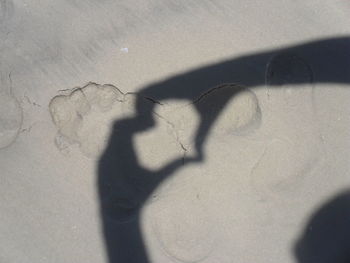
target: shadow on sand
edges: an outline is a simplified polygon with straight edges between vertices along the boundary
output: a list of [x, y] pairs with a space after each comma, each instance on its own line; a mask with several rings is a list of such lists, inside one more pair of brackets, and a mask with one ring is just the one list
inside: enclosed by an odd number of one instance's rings
[[[207, 66], [191, 71], [145, 87], [138, 94], [135, 116], [115, 121], [108, 145], [100, 158], [98, 172], [98, 185], [103, 231], [110, 263], [149, 263], [140, 228], [140, 209], [151, 194], [162, 181], [189, 163], [204, 162], [205, 158], [203, 147], [209, 135], [214, 121], [220, 114], [229, 100], [245, 88], [252, 88], [262, 86], [266, 84], [276, 88], [283, 84], [303, 84], [312, 82], [325, 84], [329, 83], [350, 84], [350, 37], [342, 37], [319, 40], [289, 47], [255, 53], [234, 58], [220, 63]], [[195, 143], [195, 157], [187, 158], [183, 164], [183, 155], [156, 171], [151, 171], [142, 166], [139, 162], [132, 142], [135, 134], [153, 128], [155, 124], [153, 112], [156, 103], [168, 99], [184, 99], [194, 101], [193, 105], [200, 116], [200, 124], [196, 132]], [[300, 256], [300, 262], [317, 262], [304, 260]], [[308, 252], [302, 253], [298, 255], [307, 255]], [[336, 263], [346, 261], [331, 261]]]
[[303, 234], [295, 246], [295, 254], [299, 263], [346, 263], [350, 262], [350, 189], [339, 194], [327, 202], [312, 215], [311, 218], [305, 228]]

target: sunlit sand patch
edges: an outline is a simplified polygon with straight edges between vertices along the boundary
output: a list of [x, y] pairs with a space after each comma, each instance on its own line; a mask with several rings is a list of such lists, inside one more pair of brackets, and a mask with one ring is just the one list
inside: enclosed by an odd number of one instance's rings
[[213, 128], [213, 133], [220, 136], [229, 135], [246, 135], [259, 128], [261, 123], [262, 116], [259, 104], [258, 98], [252, 90], [244, 89], [233, 96], [225, 107], [222, 112], [218, 117]]

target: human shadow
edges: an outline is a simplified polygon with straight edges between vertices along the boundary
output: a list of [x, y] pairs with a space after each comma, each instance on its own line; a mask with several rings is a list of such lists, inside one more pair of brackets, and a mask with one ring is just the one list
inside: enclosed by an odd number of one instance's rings
[[296, 243], [294, 250], [298, 263], [350, 263], [350, 190], [346, 190], [325, 203], [311, 217], [305, 228], [301, 237]]
[[[173, 174], [185, 165], [206, 160], [203, 148], [214, 122], [220, 114], [229, 100], [246, 88], [254, 88], [267, 84], [272, 87], [278, 87], [284, 84], [292, 84], [296, 85], [315, 82], [325, 84], [329, 83], [350, 84], [350, 37], [340, 37], [314, 41], [303, 44], [253, 53], [235, 58], [219, 63], [199, 68], [147, 86], [138, 92], [135, 109], [136, 115], [115, 122], [112, 129], [108, 144], [100, 159], [98, 169], [98, 188], [103, 231], [110, 263], [123, 262], [134, 263], [148, 263], [149, 261], [141, 233], [140, 222], [140, 212], [142, 207], [151, 194], [162, 181]], [[193, 101], [193, 106], [197, 111], [200, 118], [199, 126], [196, 132], [194, 146], [195, 154], [191, 157], [184, 160], [182, 155], [177, 158], [155, 172], [144, 167], [139, 163], [133, 143], [133, 139], [136, 134], [153, 128], [155, 124], [154, 113], [154, 106], [168, 99], [184, 99]]]

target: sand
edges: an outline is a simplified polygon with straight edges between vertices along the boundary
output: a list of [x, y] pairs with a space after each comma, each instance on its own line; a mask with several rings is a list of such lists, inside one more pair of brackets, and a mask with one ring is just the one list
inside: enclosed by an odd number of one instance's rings
[[[305, 54], [273, 54], [263, 63], [248, 62], [232, 71], [232, 81], [198, 92], [180, 85], [186, 73], [191, 84], [210, 85], [195, 76], [194, 70], [251, 55], [328, 38], [350, 35], [349, 6], [346, 2], [292, 1], [164, 1], [155, 0], [111, 1], [50, 1], [0, 0], [0, 161], [1, 173], [0, 196], [0, 262], [109, 262], [104, 238], [97, 181], [100, 159], [110, 142], [115, 123], [124, 120], [152, 118], [153, 126], [134, 132], [132, 138], [137, 164], [151, 176], [170, 163], [180, 161], [181, 165], [156, 187], [144, 202], [140, 216], [140, 228], [149, 263], [186, 262], [307, 262], [296, 248], [314, 214], [329, 200], [349, 187], [350, 89], [346, 69], [333, 64], [328, 67], [337, 70], [328, 81], [321, 68]], [[214, 116], [207, 135], [197, 135], [202, 120], [208, 122]], [[166, 83], [177, 83], [166, 91]], [[115, 149], [121, 155], [129, 149]], [[202, 78], [214, 72], [210, 69]], [[313, 57], [322, 58], [325, 52]]]

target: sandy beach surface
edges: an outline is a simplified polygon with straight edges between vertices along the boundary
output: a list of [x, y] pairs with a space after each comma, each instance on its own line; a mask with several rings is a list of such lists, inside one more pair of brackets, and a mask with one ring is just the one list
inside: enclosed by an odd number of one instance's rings
[[0, 262], [96, 263], [135, 262], [145, 263], [196, 262], [210, 263], [255, 262], [340, 263], [350, 259], [350, 200], [348, 192], [350, 161], [350, 1], [287, 0], [249, 1], [228, 0], [178, 1], [142, 0], [123, 1], [101, 0], [0, 0]]

